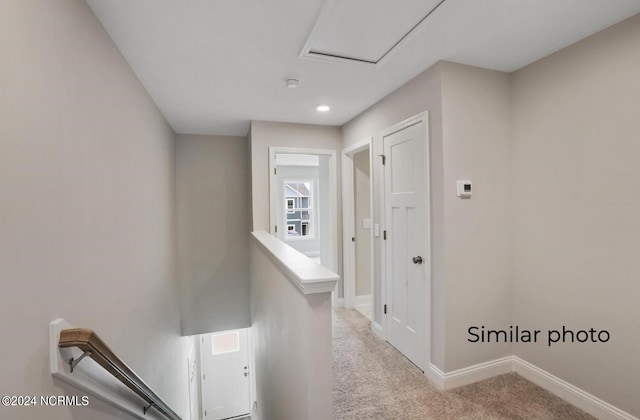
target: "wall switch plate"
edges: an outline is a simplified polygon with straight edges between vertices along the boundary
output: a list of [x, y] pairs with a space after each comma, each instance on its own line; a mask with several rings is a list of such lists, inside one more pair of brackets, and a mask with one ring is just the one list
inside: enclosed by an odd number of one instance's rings
[[461, 198], [471, 198], [472, 194], [472, 181], [468, 180], [458, 180], [456, 183], [456, 188], [457, 196]]

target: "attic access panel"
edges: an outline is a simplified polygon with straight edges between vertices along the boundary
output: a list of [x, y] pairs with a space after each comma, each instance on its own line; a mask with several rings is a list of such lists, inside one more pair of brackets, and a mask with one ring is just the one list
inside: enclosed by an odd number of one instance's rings
[[445, 0], [404, 0], [400, 2], [388, 0], [327, 0], [318, 20], [301, 53], [302, 57], [333, 61], [344, 60], [372, 65], [376, 65], [393, 50], [419, 26], [442, 4]]

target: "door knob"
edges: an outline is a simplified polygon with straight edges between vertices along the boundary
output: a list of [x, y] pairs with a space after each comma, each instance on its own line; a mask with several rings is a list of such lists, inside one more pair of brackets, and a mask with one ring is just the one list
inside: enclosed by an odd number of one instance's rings
[[417, 257], [413, 257], [412, 260], [414, 264], [422, 264], [423, 262], [423, 260], [421, 256], [415, 256]]

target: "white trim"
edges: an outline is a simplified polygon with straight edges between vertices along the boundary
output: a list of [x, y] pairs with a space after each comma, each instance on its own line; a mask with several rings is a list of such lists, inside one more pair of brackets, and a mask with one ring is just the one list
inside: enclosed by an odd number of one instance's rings
[[372, 304], [372, 295], [370, 294], [368, 295], [359, 295], [355, 296], [355, 304], [356, 306], [368, 304]]
[[509, 373], [513, 371], [513, 363], [511, 355], [501, 358], [445, 373], [441, 371], [438, 367], [430, 363], [425, 371], [425, 375], [435, 383], [441, 390], [447, 390], [477, 382], [486, 379], [499, 375]]
[[321, 265], [316, 263], [300, 252], [293, 248], [274, 236], [264, 231], [252, 232], [252, 238], [283, 271], [288, 279], [304, 294], [324, 293], [333, 291], [339, 279], [338, 275]]
[[[365, 150], [369, 150], [370, 177], [373, 175], [372, 166], [372, 137], [368, 137], [342, 150], [342, 208], [343, 230], [343, 284], [344, 304], [346, 308], [354, 308], [356, 305], [355, 274], [355, 243], [350, 239], [355, 236], [355, 230], [354, 178], [353, 173], [354, 169], [353, 158], [355, 154]], [[370, 232], [371, 238], [371, 245], [370, 254], [372, 279], [371, 284], [372, 296], [374, 292], [373, 284], [374, 262], [373, 246], [374, 246], [373, 228]], [[371, 212], [373, 212], [373, 195], [372, 187], [373, 183], [371, 179], [370, 184], [370, 204]]]
[[[371, 322], [371, 329], [375, 335], [379, 337], [381, 339], [386, 341], [386, 339], [382, 325], [376, 322], [372, 319]], [[372, 318], [373, 316], [373, 310], [372, 312]]]
[[523, 377], [563, 399], [599, 419], [607, 420], [609, 419], [638, 420], [638, 418], [606, 402], [538, 367], [516, 356], [513, 356], [513, 370]]
[[440, 390], [448, 390], [510, 372], [515, 372], [524, 378], [572, 404], [578, 408], [599, 419], [606, 420], [640, 420], [636, 417], [544, 370], [516, 356], [508, 356], [445, 373], [436, 366], [430, 363], [424, 373]]
[[427, 377], [437, 388], [442, 390], [445, 389], [445, 373], [441, 371], [438, 367], [431, 363], [430, 362], [424, 372]]
[[341, 176], [342, 178], [342, 208], [343, 230], [343, 289], [344, 307], [349, 309], [353, 307], [352, 301], [355, 294], [355, 245], [351, 239], [355, 234], [354, 223], [354, 212], [353, 163], [352, 156], [348, 154], [343, 150], [341, 158], [342, 166]]
[[335, 307], [340, 308], [344, 308], [344, 298], [338, 298], [336, 303], [335, 306]]

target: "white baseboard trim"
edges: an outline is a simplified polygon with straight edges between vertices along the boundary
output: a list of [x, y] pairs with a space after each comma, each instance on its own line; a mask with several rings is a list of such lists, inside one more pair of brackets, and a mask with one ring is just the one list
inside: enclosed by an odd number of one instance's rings
[[372, 297], [369, 293], [369, 295], [363, 295], [355, 296], [355, 298], [356, 306], [361, 305], [367, 304], [371, 304], [372, 302]]
[[523, 377], [554, 394], [595, 417], [604, 420], [639, 420], [638, 418], [604, 401], [536, 366], [516, 356], [513, 356], [513, 363], [514, 371]]
[[511, 355], [501, 358], [471, 366], [453, 371], [444, 373], [434, 365], [430, 364], [425, 374], [434, 381], [439, 388], [445, 390], [451, 389], [476, 382], [513, 371], [513, 361]]
[[445, 374], [438, 367], [431, 363], [427, 367], [424, 372], [428, 379], [439, 389], [444, 390], [445, 388]]
[[371, 323], [371, 329], [375, 335], [382, 339], [382, 340], [386, 340], [383, 329], [382, 325], [372, 320]]
[[513, 371], [530, 381], [565, 400], [596, 418], [603, 420], [640, 420], [636, 417], [606, 402], [538, 367], [516, 356], [509, 356], [445, 373], [436, 366], [430, 363], [424, 373], [439, 389], [446, 390], [469, 384]]

